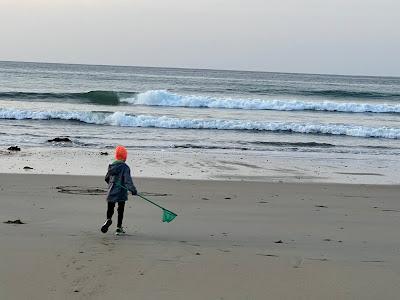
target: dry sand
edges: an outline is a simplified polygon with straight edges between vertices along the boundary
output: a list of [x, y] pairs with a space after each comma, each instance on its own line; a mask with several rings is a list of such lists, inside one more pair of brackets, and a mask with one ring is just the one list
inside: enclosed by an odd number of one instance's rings
[[[104, 221], [105, 206], [103, 177], [90, 176], [0, 174], [0, 299], [292, 299], [398, 299], [400, 292], [400, 217], [399, 186], [321, 184], [301, 183], [236, 182], [141, 178], [135, 181], [140, 191], [148, 193], [149, 197], [178, 213], [178, 217], [170, 224], [161, 223], [161, 211], [138, 198], [133, 198], [128, 202], [125, 219], [128, 235], [116, 237], [112, 232], [103, 235], [98, 229]], [[27, 224], [14, 225], [2, 222], [19, 218]]]

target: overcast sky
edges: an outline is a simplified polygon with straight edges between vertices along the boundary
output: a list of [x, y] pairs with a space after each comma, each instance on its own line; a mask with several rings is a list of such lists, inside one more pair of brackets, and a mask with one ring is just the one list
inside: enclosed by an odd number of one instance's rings
[[400, 0], [180, 0], [0, 0], [0, 60], [154, 66], [225, 69], [315, 73], [381, 75], [400, 76]]

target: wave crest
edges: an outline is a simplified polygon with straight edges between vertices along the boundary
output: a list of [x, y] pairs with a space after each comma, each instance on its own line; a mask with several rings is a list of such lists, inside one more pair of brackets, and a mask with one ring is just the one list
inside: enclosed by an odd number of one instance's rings
[[62, 102], [67, 101], [89, 103], [103, 105], [117, 105], [121, 104], [149, 106], [181, 107], [198, 108], [231, 109], [258, 110], [291, 111], [315, 111], [330, 112], [353, 113], [400, 113], [400, 104], [385, 104], [354, 102], [314, 101], [290, 100], [275, 100], [228, 98], [217, 98], [208, 96], [192, 95], [182, 95], [164, 90], [150, 90], [142, 93], [130, 92], [122, 92], [94, 90], [95, 91], [71, 93], [50, 93], [22, 92], [0, 92], [0, 99], [15, 100], [49, 101], [49, 102], [58, 101]]
[[320, 102], [293, 100], [272, 100], [250, 99], [216, 98], [206, 96], [188, 95], [181, 95], [163, 90], [151, 90], [143, 93], [139, 93], [134, 97], [122, 99], [120, 101], [135, 105], [160, 106], [180, 107], [203, 108], [216, 108], [235, 109], [258, 110], [296, 111], [321, 111], [334, 112], [357, 113], [400, 113], [400, 104], [383, 104], [361, 103], [355, 103], [324, 101]]
[[[107, 91], [96, 90], [87, 92], [67, 93], [54, 93], [48, 92], [44, 93], [28, 92], [0, 92], [0, 99], [23, 100], [52, 101], [56, 100], [60, 101], [65, 100], [76, 100], [91, 103], [105, 105], [118, 105], [120, 102], [120, 98], [119, 93], [112, 91]], [[131, 97], [134, 93], [130, 93]]]
[[91, 124], [131, 127], [147, 127], [177, 129], [202, 129], [225, 130], [249, 130], [279, 132], [289, 132], [307, 134], [317, 134], [340, 135], [359, 137], [372, 137], [377, 138], [400, 139], [400, 129], [387, 127], [370, 127], [346, 124], [337, 124], [281, 122], [270, 122], [243, 120], [209, 119], [183, 119], [164, 116], [138, 115], [128, 115], [122, 112], [107, 113], [97, 112], [90, 112], [46, 111], [35, 111], [4, 109], [0, 109], [0, 119], [15, 119], [20, 120], [24, 119], [43, 120], [73, 120]]

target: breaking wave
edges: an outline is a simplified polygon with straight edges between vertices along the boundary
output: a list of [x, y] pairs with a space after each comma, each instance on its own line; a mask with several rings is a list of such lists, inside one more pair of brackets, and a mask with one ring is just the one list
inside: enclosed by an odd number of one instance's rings
[[55, 102], [73, 102], [88, 103], [102, 105], [118, 105], [122, 104], [129, 105], [154, 106], [177, 107], [202, 108], [231, 109], [258, 110], [293, 111], [312, 111], [354, 113], [400, 113], [400, 104], [353, 102], [315, 101], [291, 100], [276, 100], [228, 98], [219, 98], [207, 96], [193, 95], [182, 95], [165, 90], [150, 90], [142, 93], [132, 92], [100, 91], [95, 91], [72, 93], [47, 93], [25, 92], [0, 92], [0, 99], [13, 100], [19, 100]]
[[320, 102], [312, 101], [288, 100], [272, 100], [250, 99], [216, 98], [204, 96], [190, 95], [181, 95], [164, 90], [151, 90], [135, 95], [134, 97], [121, 99], [120, 101], [135, 105], [159, 106], [180, 107], [203, 108], [216, 108], [235, 109], [258, 110], [296, 111], [320, 111], [335, 112], [358, 113], [400, 113], [400, 104], [384, 104], [362, 103], [353, 103], [325, 101]]
[[320, 123], [282, 122], [274, 122], [239, 120], [217, 119], [185, 119], [163, 116], [139, 115], [129, 115], [122, 112], [116, 112], [112, 113], [102, 112], [41, 111], [17, 110], [13, 109], [0, 109], [0, 119], [14, 119], [21, 120], [25, 119], [40, 120], [70, 120], [93, 124], [130, 127], [146, 127], [176, 129], [203, 129], [226, 130], [246, 130], [297, 133], [308, 134], [342, 135], [357, 137], [368, 137], [394, 139], [400, 139], [400, 128], [380, 127], [370, 127], [346, 124]]

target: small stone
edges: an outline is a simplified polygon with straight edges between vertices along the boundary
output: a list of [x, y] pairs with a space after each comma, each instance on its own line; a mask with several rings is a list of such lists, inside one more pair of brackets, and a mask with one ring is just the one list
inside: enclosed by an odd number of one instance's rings
[[2, 223], [9, 224], [27, 224], [23, 222], [19, 219], [15, 219], [17, 220], [9, 220]]
[[48, 142], [73, 142], [67, 137], [57, 137], [53, 139], [49, 139]]
[[279, 241], [274, 241], [274, 243], [280, 244], [284, 242], [281, 240], [277, 240]]
[[33, 168], [29, 166], [24, 166], [23, 169], [26, 170], [33, 170]]
[[11, 147], [7, 148], [7, 150], [12, 151], [21, 151], [21, 148], [17, 146], [9, 146]]

